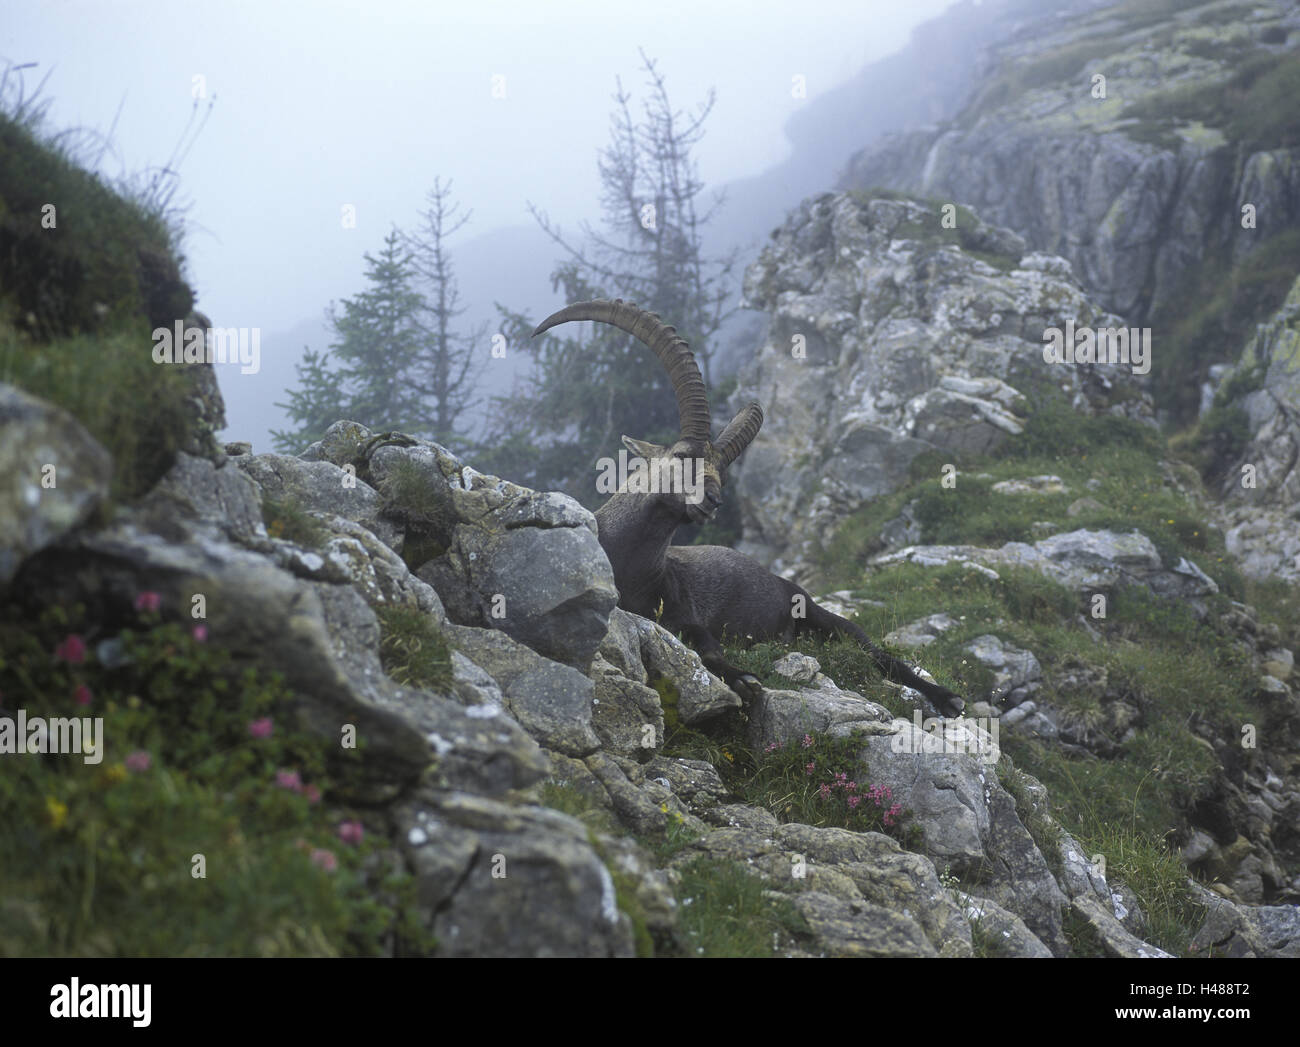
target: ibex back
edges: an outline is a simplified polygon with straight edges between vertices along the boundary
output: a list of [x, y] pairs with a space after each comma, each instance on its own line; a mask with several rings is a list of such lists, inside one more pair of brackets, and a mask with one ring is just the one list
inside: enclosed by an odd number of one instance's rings
[[647, 490], [619, 490], [596, 513], [599, 541], [610, 559], [622, 609], [654, 620], [696, 648], [706, 666], [748, 702], [762, 692], [758, 679], [728, 662], [720, 642], [725, 637], [745, 643], [762, 640], [792, 640], [802, 633], [848, 637], [863, 645], [886, 678], [917, 690], [940, 715], [957, 715], [964, 706], [962, 699], [876, 646], [859, 626], [819, 606], [803, 588], [768, 571], [752, 558], [723, 546], [672, 546], [672, 536], [683, 523], [702, 523], [712, 517], [721, 504], [727, 469], [757, 434], [764, 418], [760, 404], [750, 402], [712, 441], [710, 409], [702, 377], [688, 344], [657, 316], [620, 300], [579, 302], [552, 315], [534, 330], [534, 336], [566, 321], [597, 320], [627, 331], [652, 350], [666, 369], [679, 405], [680, 437], [668, 448], [623, 436], [625, 446], [648, 464], [645, 473], [680, 478], [683, 469], [692, 482], [659, 482]]

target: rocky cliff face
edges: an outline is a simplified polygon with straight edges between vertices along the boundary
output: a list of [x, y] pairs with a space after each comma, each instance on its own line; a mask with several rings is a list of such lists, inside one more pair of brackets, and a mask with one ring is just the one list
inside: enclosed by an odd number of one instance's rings
[[968, 209], [951, 208], [952, 229], [946, 229], [941, 205], [863, 193], [840, 193], [814, 197], [790, 216], [746, 276], [746, 303], [768, 313], [766, 337], [741, 378], [733, 403], [756, 399], [765, 405], [768, 421], [744, 457], [736, 486], [744, 513], [744, 550], [779, 571], [805, 578], [816, 545], [839, 520], [904, 483], [913, 459], [926, 451], [955, 455], [990, 452], [1021, 431], [1028, 403], [1045, 385], [1064, 392], [1073, 408], [1086, 416], [1100, 414], [1150, 421], [1153, 409], [1141, 375], [1125, 364], [1062, 365], [1044, 360], [1045, 331], [1120, 328], [1123, 322], [1088, 300], [1063, 258], [1029, 252], [1017, 234], [988, 224]]
[[1300, 582], [1300, 278], [1279, 310], [1261, 325], [1234, 367], [1225, 369], [1218, 408], [1237, 412], [1249, 442], [1227, 465], [1221, 487], [1222, 505], [1221, 522], [1226, 531], [1228, 547], [1245, 572], [1259, 579], [1276, 578], [1293, 583]]
[[[1017, 231], [1033, 250], [1064, 256], [1099, 305], [1140, 325], [1181, 294], [1193, 270], [1213, 252], [1241, 260], [1282, 231], [1300, 226], [1300, 163], [1284, 99], [1295, 95], [1295, 52], [1300, 12], [1286, 0], [1258, 3], [1186, 3], [1172, 11], [1124, 2], [1081, 17], [1065, 18], [1046, 31], [994, 46], [984, 86], [961, 115], [940, 127], [897, 135], [856, 155], [840, 181], [841, 189], [880, 187], [971, 205], [986, 219]], [[1250, 205], [1258, 222], [1243, 229], [1242, 208]]]

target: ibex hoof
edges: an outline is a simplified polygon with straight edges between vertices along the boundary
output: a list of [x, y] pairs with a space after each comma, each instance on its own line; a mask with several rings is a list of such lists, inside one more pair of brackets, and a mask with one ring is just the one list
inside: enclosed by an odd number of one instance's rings
[[742, 674], [734, 679], [730, 685], [733, 691], [739, 695], [746, 702], [756, 699], [762, 694], [762, 686], [759, 680], [751, 674]]
[[956, 694], [945, 689], [940, 689], [931, 696], [931, 703], [935, 708], [936, 712], [942, 717], [960, 717], [965, 709], [965, 701]]

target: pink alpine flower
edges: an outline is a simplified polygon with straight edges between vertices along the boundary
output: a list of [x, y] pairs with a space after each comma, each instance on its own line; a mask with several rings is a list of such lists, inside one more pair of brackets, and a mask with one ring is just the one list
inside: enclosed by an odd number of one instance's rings
[[334, 872], [337, 868], [338, 863], [337, 858], [332, 851], [326, 849], [318, 848], [311, 851], [311, 861], [318, 866], [328, 872]]
[[364, 836], [363, 824], [359, 821], [351, 820], [340, 823], [338, 830], [339, 838], [345, 843], [356, 845], [361, 843]]
[[810, 761], [805, 767], [805, 773], [809, 775], [813, 774], [815, 770], [815, 761]]
[[152, 591], [142, 591], [136, 597], [134, 603], [134, 609], [138, 612], [154, 612], [158, 611], [161, 605], [161, 597], [159, 593]]
[[205, 643], [208, 637], [208, 631], [206, 625], [200, 624], [194, 626], [192, 630], [192, 638], [198, 643]]
[[818, 790], [820, 795], [823, 800], [829, 799], [832, 790], [830, 784], [822, 784]]
[[254, 738], [261, 739], [267, 738], [271, 736], [273, 728], [273, 723], [271, 717], [265, 717], [251, 721], [248, 725], [249, 734]]
[[136, 773], [141, 773], [149, 769], [151, 765], [151, 755], [146, 751], [139, 750], [133, 752], [127, 756], [124, 762], [127, 769]]
[[74, 701], [79, 705], [88, 705], [92, 701], [93, 695], [91, 690], [86, 684], [82, 683], [77, 685], [74, 689], [73, 694]]
[[318, 787], [312, 783], [303, 788], [303, 794], [307, 799], [309, 803], [314, 805], [320, 801], [321, 797], [321, 793]]
[[289, 770], [281, 769], [276, 776], [276, 784], [280, 787], [295, 792], [302, 792], [302, 783], [298, 772]]
[[813, 740], [809, 734], [805, 734], [802, 740], [802, 744], [804, 748], [812, 747], [814, 743]]
[[62, 660], [72, 664], [81, 664], [85, 659], [87, 649], [84, 639], [76, 634], [70, 634], [55, 648], [54, 657], [56, 661]]

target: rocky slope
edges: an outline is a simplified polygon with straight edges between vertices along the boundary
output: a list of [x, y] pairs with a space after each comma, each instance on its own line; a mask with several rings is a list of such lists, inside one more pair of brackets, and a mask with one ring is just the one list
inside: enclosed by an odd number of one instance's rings
[[[242, 453], [215, 461], [185, 454], [149, 496], [102, 527], [78, 526], [60, 498], [42, 498], [24, 546], [9, 549], [20, 565], [13, 586], [43, 604], [89, 604], [105, 635], [132, 616], [134, 594], [152, 592], [164, 611], [187, 606], [196, 584], [208, 595], [207, 639], [252, 665], [277, 670], [297, 699], [296, 721], [328, 745], [342, 724], [354, 724], [365, 739], [363, 786], [327, 794], [325, 802], [383, 838], [414, 881], [417, 920], [435, 934], [439, 955], [615, 955], [684, 949], [673, 885], [692, 860], [736, 863], [780, 891], [802, 922], [778, 947], [790, 955], [1065, 955], [1067, 923], [1114, 955], [1159, 955], [1143, 938], [1144, 917], [1130, 890], [1105, 878], [1098, 863], [1052, 821], [1041, 785], [991, 760], [988, 735], [976, 720], [954, 724], [944, 752], [916, 725], [822, 675], [815, 659], [793, 658], [779, 666], [788, 689], [771, 688], [749, 712], [744, 740], [755, 753], [808, 743], [815, 737], [855, 737], [862, 779], [890, 788], [913, 828], [910, 849], [887, 835], [799, 824], [733, 798], [715, 765], [665, 752], [665, 724], [706, 724], [739, 702], [663, 629], [615, 609], [611, 573], [596, 540], [594, 518], [565, 495], [534, 492], [476, 472], [437, 445], [341, 422], [302, 458]], [[405, 606], [436, 624], [453, 652], [445, 685], [398, 685], [382, 668], [380, 614]], [[16, 470], [34, 454], [75, 455], [88, 439], [71, 417], [8, 388], [4, 441]], [[1293, 952], [1300, 939], [1292, 907], [1244, 908], [1216, 898], [1205, 944], [1238, 952]], [[264, 506], [295, 502], [318, 526], [313, 539], [276, 537], [263, 525]], [[545, 784], [583, 799], [589, 824], [545, 806]], [[443, 549], [413, 574], [404, 558], [419, 537], [425, 553]], [[670, 833], [677, 852], [658, 862], [648, 848]], [[590, 829], [590, 815], [603, 813], [606, 829]], [[169, 759], [165, 744], [154, 756], [159, 771]], [[109, 736], [107, 759], [122, 758]]]
[[744, 510], [744, 550], [782, 572], [804, 575], [812, 546], [837, 520], [899, 486], [917, 455], [938, 449], [951, 455], [991, 452], [1022, 430], [1026, 404], [1044, 384], [1063, 388], [1075, 411], [1150, 420], [1153, 412], [1141, 375], [1122, 363], [1079, 367], [1044, 361], [1044, 332], [1049, 329], [1121, 327], [1122, 321], [1090, 302], [1060, 257], [1031, 253], [1015, 233], [987, 224], [969, 209], [952, 210], [953, 229], [946, 229], [941, 205], [864, 193], [841, 193], [815, 197], [793, 213], [746, 275], [746, 303], [768, 313], [767, 332], [750, 364], [742, 371], [733, 403], [756, 399], [765, 405], [769, 419], [742, 461], [737, 488]]

